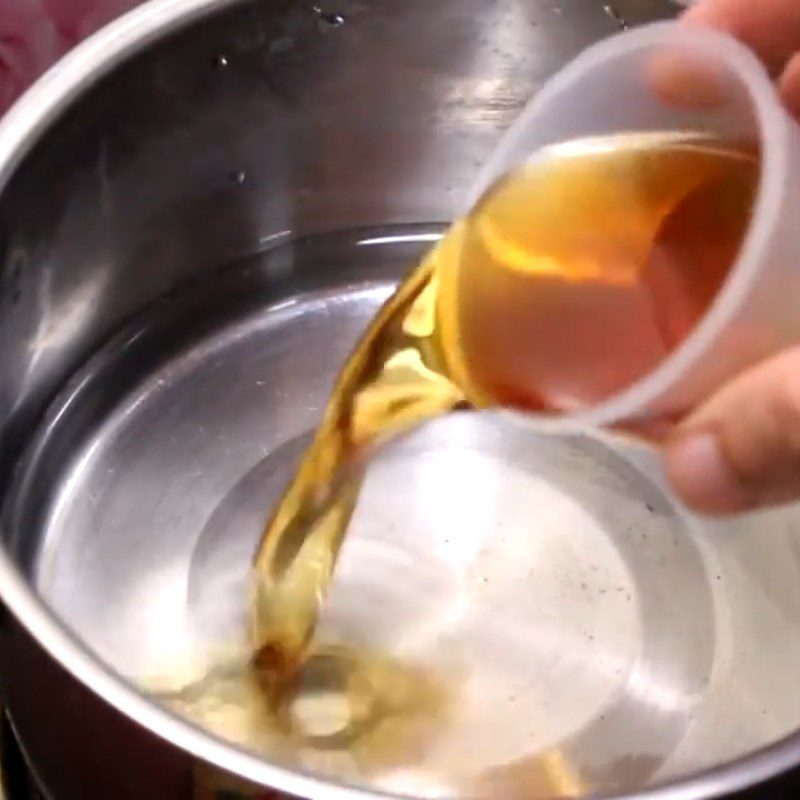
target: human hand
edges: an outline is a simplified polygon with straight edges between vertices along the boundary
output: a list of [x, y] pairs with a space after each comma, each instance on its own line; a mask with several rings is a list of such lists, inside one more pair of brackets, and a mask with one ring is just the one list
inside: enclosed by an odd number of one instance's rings
[[[753, 368], [731, 382], [687, 418], [674, 432], [665, 445], [667, 471], [678, 493], [688, 505], [700, 511], [713, 514], [733, 513], [800, 499], [800, 346], [788, 350]], [[800, 119], [800, 0], [702, 0], [684, 15], [685, 24], [710, 26], [730, 33], [754, 49], [775, 78], [785, 106]]]

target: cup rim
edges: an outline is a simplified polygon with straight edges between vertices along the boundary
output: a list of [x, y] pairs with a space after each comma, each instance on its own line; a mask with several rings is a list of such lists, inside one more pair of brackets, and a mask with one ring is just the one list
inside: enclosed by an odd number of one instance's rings
[[475, 200], [507, 167], [511, 154], [518, 150], [531, 123], [554, 99], [604, 62], [639, 51], [667, 46], [673, 41], [684, 49], [691, 48], [717, 57], [744, 88], [754, 111], [761, 148], [760, 174], [751, 217], [735, 260], [724, 283], [709, 309], [689, 335], [648, 374], [596, 404], [573, 413], [555, 416], [505, 409], [503, 413], [528, 426], [560, 433], [609, 425], [646, 416], [646, 410], [663, 397], [710, 352], [730, 323], [741, 311], [765, 266], [759, 255], [766, 252], [779, 220], [781, 206], [787, 191], [787, 168], [792, 122], [779, 100], [766, 70], [751, 51], [729, 35], [676, 22], [659, 22], [612, 36], [587, 49], [546, 83], [505, 136], [479, 175], [470, 200]]

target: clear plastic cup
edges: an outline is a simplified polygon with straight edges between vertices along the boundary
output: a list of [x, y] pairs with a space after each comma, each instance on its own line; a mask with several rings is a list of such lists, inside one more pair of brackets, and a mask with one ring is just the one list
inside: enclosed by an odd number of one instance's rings
[[[469, 203], [471, 207], [500, 176], [531, 159], [544, 146], [584, 137], [632, 132], [698, 131], [757, 145], [761, 155], [757, 190], [750, 220], [733, 266], [709, 309], [687, 338], [661, 361], [652, 372], [599, 403], [560, 417], [537, 420], [537, 425], [564, 427], [607, 426], [656, 418], [673, 418], [686, 412], [730, 378], [779, 349], [800, 341], [800, 128], [783, 108], [767, 73], [750, 50], [724, 34], [667, 21], [616, 35], [583, 52], [545, 85], [500, 144], [477, 181]], [[678, 77], [686, 95], [682, 96], [669, 79]]]

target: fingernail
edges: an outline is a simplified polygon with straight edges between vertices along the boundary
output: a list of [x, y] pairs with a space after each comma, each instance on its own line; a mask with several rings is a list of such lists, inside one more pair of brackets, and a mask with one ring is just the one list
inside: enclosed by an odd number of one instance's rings
[[752, 505], [752, 498], [721, 450], [717, 436], [710, 432], [684, 435], [668, 445], [666, 453], [668, 473], [675, 487], [683, 499], [693, 508], [708, 513], [724, 513], [744, 510]]

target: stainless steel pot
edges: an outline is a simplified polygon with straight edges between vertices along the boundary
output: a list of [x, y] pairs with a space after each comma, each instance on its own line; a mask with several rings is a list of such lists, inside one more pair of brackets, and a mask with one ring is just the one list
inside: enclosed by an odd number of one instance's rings
[[[162, 626], [175, 576], [159, 573], [186, 533], [214, 528], [210, 546], [224, 542], [268, 500], [274, 453], [291, 462], [341, 355], [400, 270], [436, 232], [413, 224], [452, 219], [480, 162], [538, 84], [580, 48], [622, 26], [674, 13], [668, 0], [620, 0], [612, 9], [592, 0], [343, 0], [335, 5], [277, 0], [255, 3], [227, 0], [154, 0], [87, 41], [33, 87], [0, 124], [0, 482], [4, 488], [0, 591], [8, 612], [2, 624], [2, 693], [26, 753], [52, 798], [197, 798], [209, 764], [262, 786], [305, 797], [376, 796], [249, 754], [164, 711], [121, 676]], [[800, 694], [795, 666], [800, 652], [800, 524], [793, 508], [716, 527], [683, 517], [669, 502], [650, 456], [628, 452], [625, 465], [586, 441], [556, 452], [540, 441], [534, 468], [516, 451], [514, 468], [555, 470], [590, 505], [600, 484], [612, 492], [592, 512], [639, 594], [626, 626], [641, 633], [624, 683], [608, 685], [612, 722], [580, 721], [563, 750], [577, 759], [604, 756], [596, 785], [614, 797], [718, 798], [760, 783], [800, 764]], [[242, 424], [209, 441], [203, 426], [220, 409]], [[612, 631], [618, 619], [596, 599], [579, 613]], [[491, 449], [497, 432], [489, 424], [454, 455], [460, 464], [476, 442]], [[442, 440], [413, 445], [438, 451], [465, 436], [453, 429]], [[374, 266], [368, 244], [394, 248]], [[645, 547], [630, 533], [661, 532]], [[599, 664], [607, 654], [589, 649], [585, 663]], [[581, 666], [574, 685], [593, 688]], [[338, 229], [344, 233], [319, 240], [301, 238]], [[236, 270], [219, 269], [260, 252]], [[565, 603], [563, 581], [551, 604]]]

